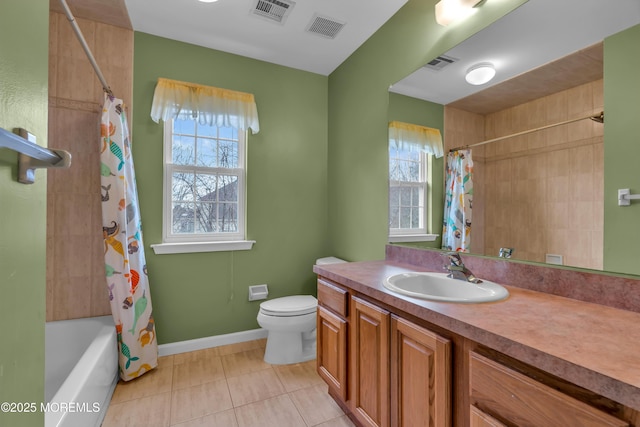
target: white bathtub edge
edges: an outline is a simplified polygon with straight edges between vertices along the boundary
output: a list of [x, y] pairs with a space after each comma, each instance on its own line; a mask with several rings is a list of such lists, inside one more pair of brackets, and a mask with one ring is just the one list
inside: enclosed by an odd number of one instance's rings
[[[54, 405], [51, 411], [45, 412], [45, 427], [76, 426], [100, 426], [105, 416], [114, 390], [118, 380], [118, 374], [117, 343], [115, 327], [109, 323], [101, 327], [64, 382], [48, 404]], [[68, 403], [76, 403], [88, 406], [79, 412], [60, 410], [60, 406]], [[112, 321], [110, 315], [101, 317], [108, 322]], [[98, 404], [99, 410], [94, 410], [92, 404]], [[75, 318], [76, 322], [84, 320]]]
[[207, 337], [158, 345], [159, 356], [165, 356], [215, 347], [249, 341], [266, 338], [268, 333], [266, 329], [261, 328], [250, 330], [227, 334]]
[[108, 408], [109, 408], [112, 397], [119, 380], [119, 376], [117, 374], [113, 379], [112, 383], [105, 397], [104, 403], [99, 407], [104, 408], [100, 413], [96, 421], [95, 427], [100, 427], [105, 419]]

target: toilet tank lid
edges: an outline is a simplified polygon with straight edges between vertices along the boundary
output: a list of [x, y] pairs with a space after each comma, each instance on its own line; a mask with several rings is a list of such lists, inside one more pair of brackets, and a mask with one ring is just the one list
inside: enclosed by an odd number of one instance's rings
[[317, 304], [317, 299], [311, 295], [297, 295], [293, 296], [283, 297], [265, 301], [260, 304], [260, 309], [266, 314], [285, 315], [304, 314], [315, 311]]
[[316, 260], [316, 265], [322, 265], [340, 263], [344, 263], [348, 262], [344, 260], [336, 257], [325, 257]]

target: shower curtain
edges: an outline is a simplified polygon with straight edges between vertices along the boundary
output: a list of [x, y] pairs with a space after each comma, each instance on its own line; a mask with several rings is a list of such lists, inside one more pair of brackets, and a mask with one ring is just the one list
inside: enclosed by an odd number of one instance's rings
[[101, 177], [104, 250], [106, 278], [112, 313], [116, 327], [119, 355], [119, 375], [122, 380], [127, 381], [137, 377], [157, 366], [158, 352], [142, 235], [135, 176], [126, 117], [122, 101], [106, 94], [101, 125]]
[[460, 150], [448, 153], [445, 175], [445, 198], [443, 228], [442, 249], [463, 252], [469, 252], [471, 237], [472, 213], [473, 185], [472, 177], [473, 165], [471, 150]]

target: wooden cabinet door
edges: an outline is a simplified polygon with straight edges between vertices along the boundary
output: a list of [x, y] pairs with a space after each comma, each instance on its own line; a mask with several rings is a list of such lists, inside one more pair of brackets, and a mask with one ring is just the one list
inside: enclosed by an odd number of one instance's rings
[[389, 404], [389, 312], [356, 297], [352, 297], [351, 304], [350, 331], [351, 338], [350, 355], [350, 367], [351, 371], [350, 394], [351, 398], [350, 405], [352, 413], [364, 427], [388, 427], [390, 422]]
[[507, 426], [489, 415], [485, 413], [476, 407], [471, 404], [470, 411], [470, 427], [507, 427]]
[[432, 332], [402, 318], [392, 315], [391, 322], [391, 423], [392, 427], [450, 427], [452, 417], [451, 394], [451, 372], [452, 366], [450, 341]]
[[318, 307], [317, 324], [317, 370], [319, 374], [325, 381], [335, 396], [340, 398], [344, 403], [347, 399], [347, 322], [323, 307]]

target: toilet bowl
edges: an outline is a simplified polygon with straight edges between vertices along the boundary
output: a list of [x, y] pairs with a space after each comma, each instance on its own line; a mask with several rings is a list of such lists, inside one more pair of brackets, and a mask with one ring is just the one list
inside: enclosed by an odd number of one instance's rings
[[257, 319], [259, 325], [268, 331], [267, 344], [264, 357], [265, 362], [272, 364], [288, 364], [302, 362], [316, 358], [315, 334], [317, 299], [310, 295], [298, 295], [273, 299], [260, 304], [260, 309]]
[[[316, 298], [310, 295], [295, 295], [265, 301], [260, 304], [260, 310], [257, 317], [257, 321], [260, 326], [268, 331], [267, 343], [264, 358], [265, 362], [272, 364], [291, 364], [316, 359], [316, 318], [317, 302]], [[333, 257], [328, 257], [317, 260], [318, 265], [323, 264], [347, 262]]]

